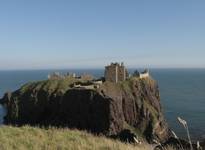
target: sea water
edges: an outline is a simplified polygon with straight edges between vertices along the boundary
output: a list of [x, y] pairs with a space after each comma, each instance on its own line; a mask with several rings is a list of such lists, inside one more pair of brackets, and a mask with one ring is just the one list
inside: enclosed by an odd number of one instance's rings
[[[189, 126], [190, 131], [192, 138], [197, 139], [205, 138], [205, 69], [151, 69], [150, 72], [152, 77], [158, 82], [160, 91], [162, 108], [166, 119], [171, 129], [176, 132], [177, 135], [181, 137], [186, 137], [186, 133], [182, 126], [177, 122], [177, 117], [180, 117], [186, 120]], [[80, 74], [87, 73], [92, 74], [96, 77], [100, 77], [103, 76], [103, 69], [69, 69], [67, 70], [43, 70], [21, 71], [0, 71], [0, 97], [2, 97], [5, 92], [9, 91], [13, 91], [21, 87], [24, 83], [40, 80], [45, 80], [49, 74], [55, 71], [62, 73], [70, 72]], [[2, 124], [3, 118], [6, 112], [4, 108], [0, 107], [0, 121]], [[133, 69], [130, 69], [130, 72], [133, 72]]]

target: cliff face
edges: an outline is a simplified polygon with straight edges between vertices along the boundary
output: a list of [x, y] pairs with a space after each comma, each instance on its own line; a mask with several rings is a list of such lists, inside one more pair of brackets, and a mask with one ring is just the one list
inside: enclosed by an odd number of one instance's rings
[[2, 98], [2, 102], [8, 111], [5, 121], [6, 124], [14, 124], [21, 125], [25, 124], [38, 125], [51, 125], [88, 130], [95, 133], [102, 133], [108, 136], [120, 134], [125, 128], [137, 134], [144, 137], [148, 140], [157, 139], [160, 141], [166, 140], [169, 134], [167, 125], [164, 119], [161, 108], [159, 92], [157, 83], [153, 79], [149, 78], [145, 79], [132, 78], [128, 80], [117, 84], [109, 82], [103, 83], [100, 88], [91, 90], [89, 89], [80, 88], [76, 89], [71, 86], [76, 81], [68, 79], [62, 80], [51, 80], [27, 84], [20, 89], [12, 93], [8, 93]]

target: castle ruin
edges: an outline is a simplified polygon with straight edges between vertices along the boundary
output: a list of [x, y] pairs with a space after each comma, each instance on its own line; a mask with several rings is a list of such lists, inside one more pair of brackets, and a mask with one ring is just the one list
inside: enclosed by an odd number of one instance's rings
[[141, 73], [137, 70], [131, 75], [132, 74], [128, 74], [128, 70], [127, 69], [124, 65], [124, 63], [118, 64], [120, 63], [111, 63], [110, 65], [106, 66], [105, 67], [104, 77], [101, 78], [96, 80], [92, 75], [86, 74], [85, 74], [78, 76], [77, 77], [75, 73], [68, 73], [64, 75], [59, 73], [60, 72], [54, 72], [53, 74], [49, 74], [48, 77], [49, 80], [59, 80], [68, 78], [72, 78], [78, 80], [80, 81], [78, 82], [85, 81], [89, 82], [89, 84], [87, 85], [77, 84], [73, 87], [77, 88], [81, 88], [94, 89], [95, 87], [99, 87], [99, 85], [103, 84], [104, 81], [107, 81], [115, 83], [121, 82], [126, 80], [131, 77], [133, 77], [141, 79], [145, 79], [150, 77], [149, 71], [150, 70], [146, 69], [142, 72]]
[[120, 63], [111, 63], [110, 65], [105, 67], [105, 76], [104, 76], [106, 81], [114, 82], [117, 83], [121, 81], [125, 81], [126, 80], [128, 76], [128, 72], [126, 68], [123, 63], [119, 64]]
[[146, 69], [141, 73], [140, 74], [139, 76], [140, 78], [141, 79], [147, 78], [151, 75], [149, 75], [149, 71], [150, 70]]

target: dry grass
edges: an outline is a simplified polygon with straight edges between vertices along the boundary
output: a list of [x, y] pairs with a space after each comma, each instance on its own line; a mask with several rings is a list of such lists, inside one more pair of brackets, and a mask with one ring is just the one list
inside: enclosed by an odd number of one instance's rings
[[85, 132], [79, 131], [78, 130], [62, 129], [51, 128], [47, 130], [45, 129], [36, 128], [27, 126], [21, 127], [2, 126], [0, 129], [0, 149], [3, 150], [59, 150], [151, 150], [153, 149], [150, 145], [146, 144], [138, 145], [134, 145], [122, 143], [118, 141], [112, 140], [104, 137], [98, 136], [94, 136]]

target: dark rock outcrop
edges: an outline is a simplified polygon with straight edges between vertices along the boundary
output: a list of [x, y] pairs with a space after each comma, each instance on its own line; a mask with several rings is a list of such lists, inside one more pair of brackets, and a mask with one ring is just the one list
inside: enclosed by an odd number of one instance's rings
[[35, 125], [41, 125], [45, 126], [50, 125], [81, 129], [90, 131], [96, 133], [102, 133], [108, 136], [118, 135], [118, 134], [127, 129], [135, 133], [139, 136], [145, 137], [149, 141], [156, 139], [160, 141], [164, 141], [169, 137], [169, 133], [167, 125], [164, 119], [160, 103], [160, 97], [157, 83], [152, 78], [143, 79], [131, 78], [128, 80], [117, 84], [109, 82], [104, 83], [97, 89], [88, 89], [80, 88], [76, 89], [71, 86], [75, 81], [59, 80], [60, 81], [51, 80], [28, 84], [24, 86], [20, 89], [12, 93], [5, 94], [1, 101], [6, 108], [8, 112], [5, 118], [5, 124], [11, 124], [22, 125], [26, 124]]

